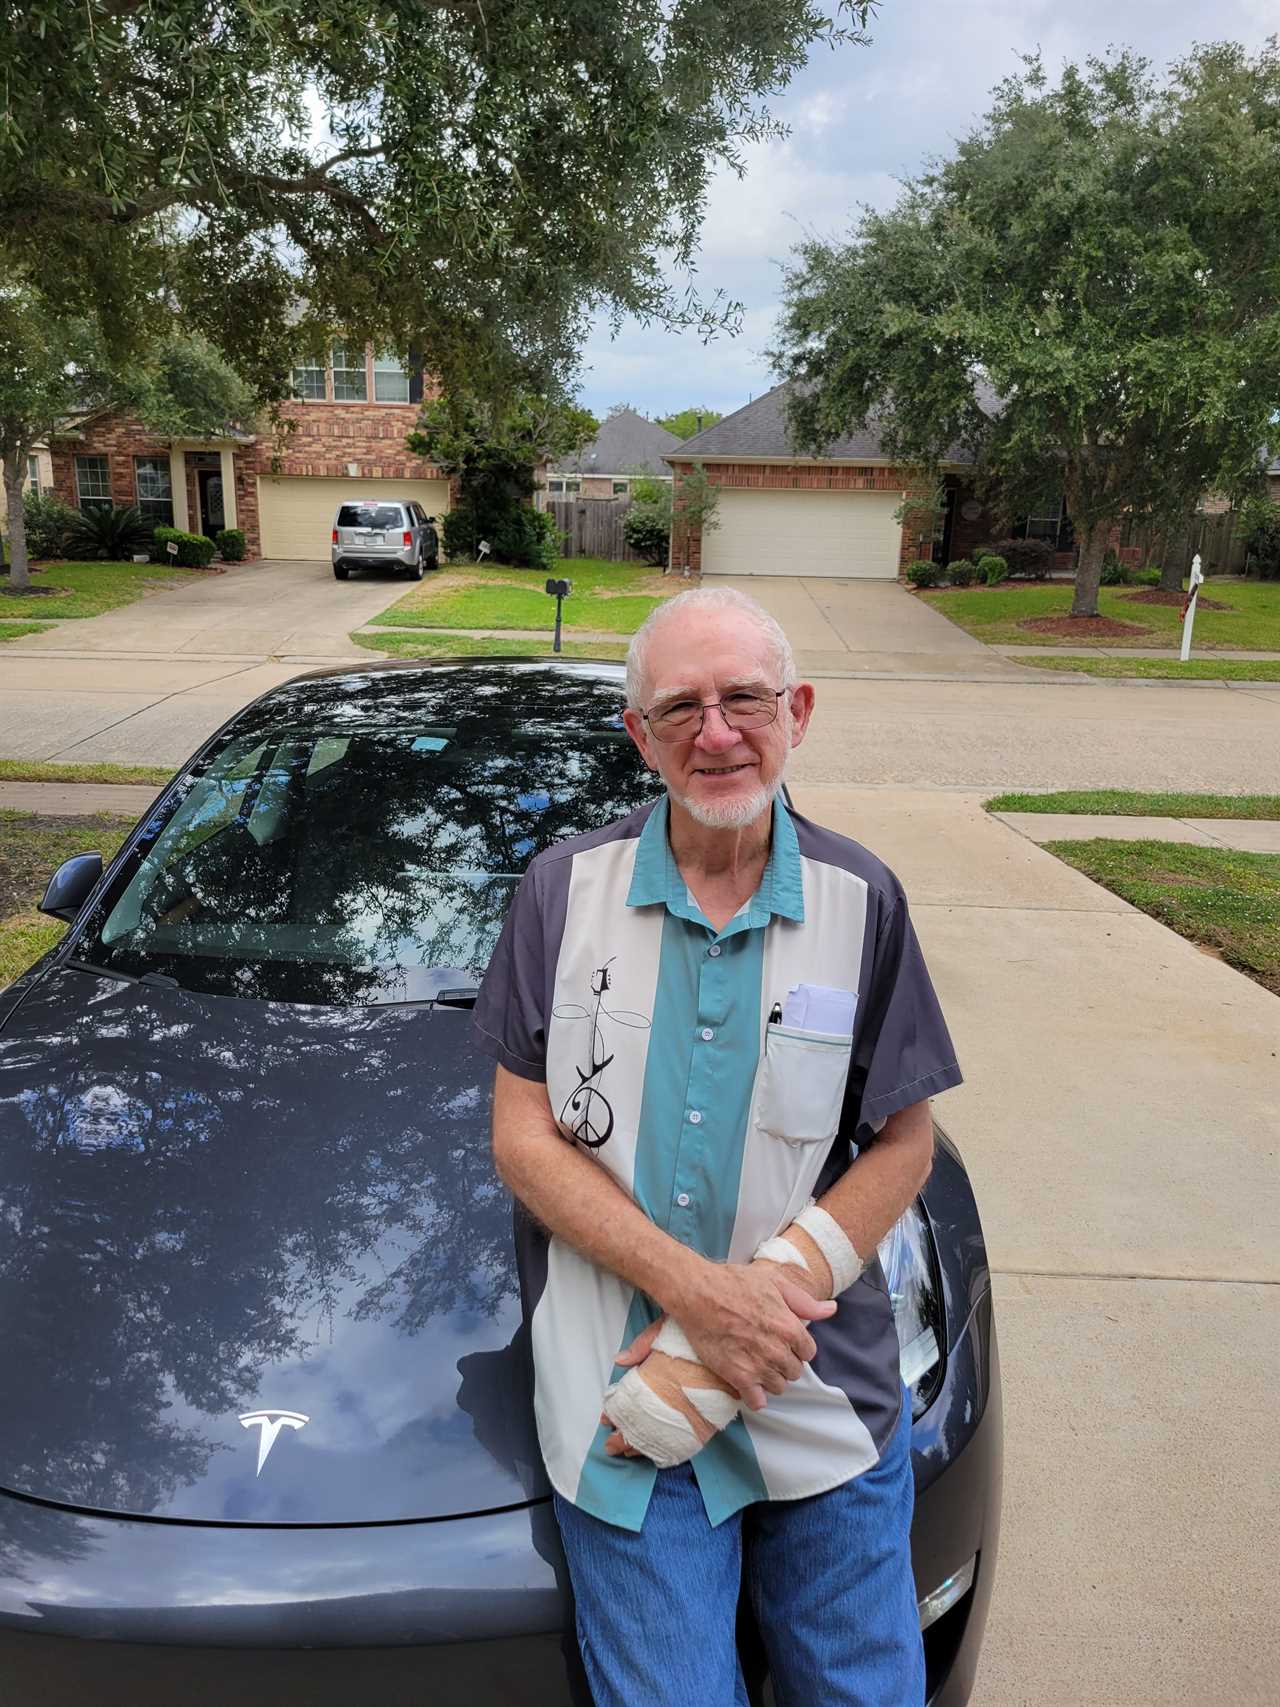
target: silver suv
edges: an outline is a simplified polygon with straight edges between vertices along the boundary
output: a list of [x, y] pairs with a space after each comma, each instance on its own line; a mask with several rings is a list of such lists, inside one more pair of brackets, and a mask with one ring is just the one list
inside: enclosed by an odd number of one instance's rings
[[439, 539], [432, 516], [427, 516], [418, 502], [404, 498], [355, 499], [339, 506], [332, 531], [331, 560], [335, 578], [346, 580], [353, 568], [383, 568], [406, 571], [412, 579], [421, 579], [425, 571], [439, 568]]

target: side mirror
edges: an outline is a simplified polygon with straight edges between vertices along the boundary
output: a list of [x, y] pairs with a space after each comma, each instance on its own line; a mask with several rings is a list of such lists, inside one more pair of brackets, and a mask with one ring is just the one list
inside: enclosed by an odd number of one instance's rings
[[74, 921], [104, 871], [101, 853], [94, 852], [76, 855], [63, 862], [51, 877], [39, 906], [41, 912], [70, 923]]

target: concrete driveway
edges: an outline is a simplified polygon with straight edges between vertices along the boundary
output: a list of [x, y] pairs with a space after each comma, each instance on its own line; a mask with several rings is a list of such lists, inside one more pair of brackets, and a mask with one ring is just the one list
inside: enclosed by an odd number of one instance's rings
[[1273, 1703], [1280, 1644], [1272, 1609], [1280, 1373], [1280, 1006], [1274, 996], [1096, 885], [981, 809], [981, 792], [796, 786], [797, 803], [807, 814], [871, 846], [902, 878], [967, 1081], [934, 1101], [935, 1116], [960, 1146], [977, 1192], [994, 1270], [1006, 1420], [1005, 1502], [999, 1567], [974, 1707], [1148, 1707]]

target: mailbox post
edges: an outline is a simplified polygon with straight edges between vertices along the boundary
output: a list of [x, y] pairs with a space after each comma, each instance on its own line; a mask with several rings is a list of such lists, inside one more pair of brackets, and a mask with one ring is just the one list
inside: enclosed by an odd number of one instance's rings
[[547, 578], [545, 585], [546, 594], [556, 597], [556, 612], [553, 645], [553, 652], [559, 654], [561, 650], [562, 606], [564, 598], [572, 592], [572, 583], [569, 579]]

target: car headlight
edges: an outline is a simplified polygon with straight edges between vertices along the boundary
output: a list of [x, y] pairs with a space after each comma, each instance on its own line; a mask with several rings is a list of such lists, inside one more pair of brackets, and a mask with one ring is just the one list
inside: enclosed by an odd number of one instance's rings
[[944, 1341], [942, 1304], [930, 1234], [918, 1202], [910, 1207], [879, 1244], [879, 1255], [891, 1301], [899, 1342], [902, 1379], [912, 1395], [913, 1417], [921, 1416], [935, 1398], [942, 1379]]

